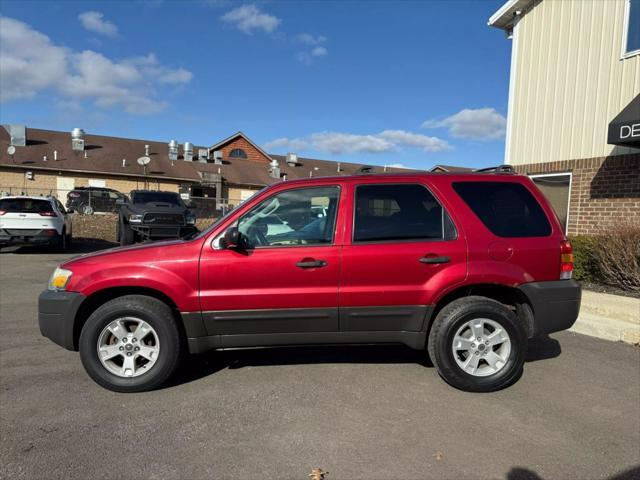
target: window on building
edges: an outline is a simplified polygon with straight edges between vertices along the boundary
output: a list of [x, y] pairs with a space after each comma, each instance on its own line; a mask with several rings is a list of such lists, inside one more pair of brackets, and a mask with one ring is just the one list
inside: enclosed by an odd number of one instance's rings
[[567, 232], [571, 179], [571, 173], [564, 173], [562, 174], [552, 174], [532, 175], [531, 178], [548, 200], [555, 212], [565, 233]]
[[456, 236], [446, 232], [453, 230], [453, 226], [438, 202], [426, 188], [417, 184], [388, 184], [386, 185], [359, 185], [356, 190], [356, 197], [353, 240], [359, 242], [423, 240], [434, 240], [446, 238], [451, 238]]
[[229, 153], [230, 158], [241, 158], [245, 159], [248, 157], [247, 156], [246, 152], [242, 149], [234, 149]]
[[625, 22], [626, 28], [624, 42], [624, 52], [625, 56], [640, 54], [640, 0], [628, 0], [626, 11], [626, 17]]
[[333, 239], [338, 201], [340, 193], [339, 187], [335, 186], [315, 187], [285, 191], [266, 199], [241, 218], [238, 223], [238, 229], [243, 235], [248, 247], [324, 245], [332, 244]]
[[532, 194], [522, 184], [507, 182], [457, 182], [453, 184], [454, 189], [477, 216], [492, 233], [501, 237], [539, 237], [548, 236], [551, 232], [551, 227], [544, 212]]

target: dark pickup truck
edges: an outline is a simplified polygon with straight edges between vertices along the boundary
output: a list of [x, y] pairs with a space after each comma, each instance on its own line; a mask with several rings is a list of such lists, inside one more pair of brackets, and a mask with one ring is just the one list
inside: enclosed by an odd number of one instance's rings
[[195, 216], [176, 192], [141, 190], [135, 190], [131, 192], [130, 200], [126, 199], [118, 200], [117, 204], [119, 208], [119, 219], [117, 229], [117, 237], [121, 245], [128, 245], [140, 241], [174, 238], [174, 239], [186, 237], [197, 231], [195, 224]]

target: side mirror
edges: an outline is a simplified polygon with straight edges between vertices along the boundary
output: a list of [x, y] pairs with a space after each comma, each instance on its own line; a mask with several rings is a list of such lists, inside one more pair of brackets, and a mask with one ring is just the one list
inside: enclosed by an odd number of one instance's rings
[[117, 198], [115, 202], [116, 207], [117, 206], [121, 206], [125, 204], [126, 203], [126, 199], [124, 198]]
[[192, 210], [197, 208], [197, 204], [195, 202], [191, 201], [187, 201], [186, 200], [185, 205], [188, 209], [192, 209]]
[[237, 227], [229, 227], [225, 232], [219, 242], [220, 247], [223, 249], [231, 249], [240, 247], [241, 237], [242, 236]]

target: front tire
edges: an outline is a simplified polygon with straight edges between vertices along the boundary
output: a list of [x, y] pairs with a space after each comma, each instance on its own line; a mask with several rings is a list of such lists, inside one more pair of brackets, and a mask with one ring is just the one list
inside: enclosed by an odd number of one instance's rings
[[135, 241], [135, 233], [128, 225], [121, 221], [118, 225], [118, 240], [121, 246], [132, 245]]
[[109, 301], [101, 306], [89, 317], [82, 330], [79, 343], [81, 361], [88, 375], [97, 383], [107, 389], [118, 392], [140, 392], [156, 389], [167, 381], [177, 368], [183, 351], [181, 335], [172, 312], [168, 305], [155, 298], [141, 295], [127, 295]]
[[430, 357], [441, 377], [451, 385], [462, 390], [476, 392], [489, 392], [504, 388], [515, 382], [521, 375], [526, 355], [527, 341], [526, 331], [513, 311], [497, 301], [485, 297], [470, 296], [453, 301], [447, 305], [438, 313], [431, 330], [428, 341], [428, 349]]

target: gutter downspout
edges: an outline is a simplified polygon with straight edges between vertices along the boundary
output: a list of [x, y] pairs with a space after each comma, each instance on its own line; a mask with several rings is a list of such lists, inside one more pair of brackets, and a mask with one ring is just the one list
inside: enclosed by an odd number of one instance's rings
[[514, 12], [514, 20], [511, 37], [512, 41], [511, 63], [509, 85], [507, 121], [505, 140], [505, 154], [504, 163], [508, 165], [513, 165], [511, 142], [512, 144], [512, 137], [515, 97], [517, 74], [518, 50], [518, 40], [519, 22], [521, 18], [521, 12]]

